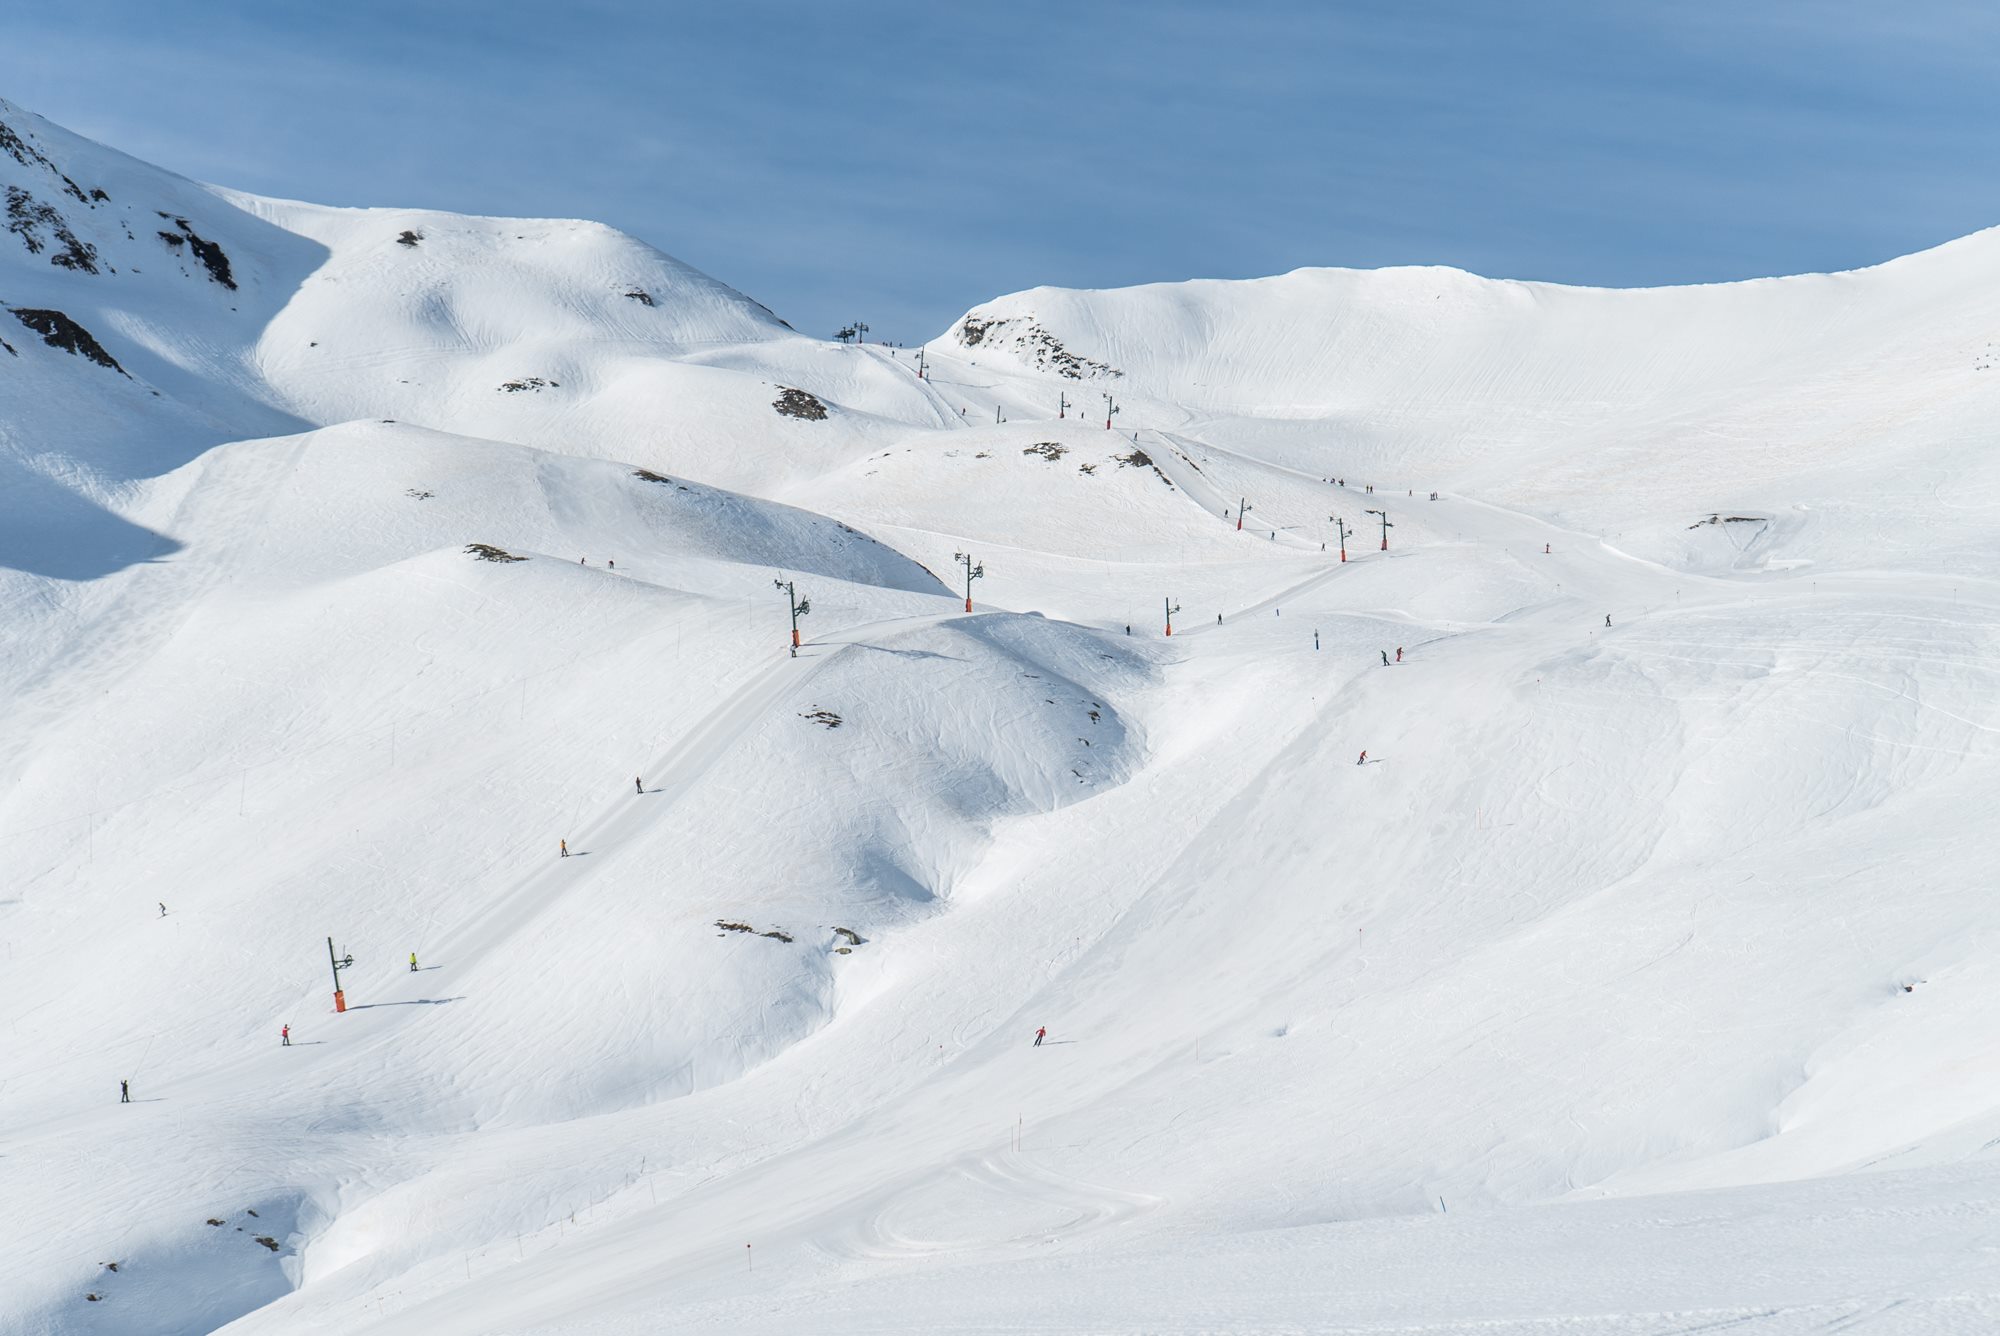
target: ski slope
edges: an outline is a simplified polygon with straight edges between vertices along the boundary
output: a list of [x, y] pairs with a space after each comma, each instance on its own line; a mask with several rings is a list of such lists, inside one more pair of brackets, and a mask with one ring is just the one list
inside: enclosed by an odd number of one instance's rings
[[[1199, 1331], [1639, 1334], [1992, 1331], [2000, 1005], [1986, 816], [2000, 758], [2000, 587], [1994, 579], [1992, 232], [1861, 272], [1632, 293], [1496, 282], [1438, 269], [1002, 296], [913, 351], [820, 342], [724, 284], [598, 225], [274, 202], [181, 180], [0, 102], [0, 182], [30, 223], [0, 241], [0, 1185], [0, 1331], [83, 1334]], [[781, 582], [809, 600], [796, 655]], [[327, 943], [352, 959], [335, 1014]]]

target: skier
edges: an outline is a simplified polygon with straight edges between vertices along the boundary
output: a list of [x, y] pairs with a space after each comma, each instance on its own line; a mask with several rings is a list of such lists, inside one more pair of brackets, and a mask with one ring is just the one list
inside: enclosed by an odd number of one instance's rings
[[1399, 664], [1403, 661], [1403, 651], [1402, 647], [1398, 647], [1396, 651], [1395, 662]]
[[1545, 555], [1551, 554], [1551, 546], [1549, 543], [1545, 543], [1545, 547], [1544, 549]]
[[1131, 628], [1129, 623], [1125, 627], [1125, 635], [1129, 637], [1131, 634]]
[[1359, 757], [1357, 761], [1357, 765], [1365, 765], [1367, 761], [1367, 752], [1364, 748], [1360, 753]]
[[416, 953], [411, 952], [409, 966], [411, 972], [418, 972], [418, 963]]
[[566, 839], [559, 839], [560, 851], [560, 856], [566, 858], [570, 856], [567, 846]]
[[1217, 613], [1217, 624], [1221, 625], [1223, 621], [1223, 617], [1221, 613]]
[[121, 1079], [120, 1085], [121, 1091], [120, 1103], [130, 1103], [131, 1101], [129, 1090], [129, 1080], [125, 1079]]
[[1317, 652], [1320, 648], [1320, 634], [1316, 629], [1314, 632], [1314, 647]]
[[1606, 613], [1605, 620], [1605, 627], [1610, 628], [1612, 624], [1611, 616]]
[[289, 1035], [289, 1026], [288, 1023], [281, 1027], [281, 1046], [291, 1046], [291, 1041]]
[[167, 917], [167, 909], [163, 902], [159, 902], [159, 909], [160, 917]]
[[609, 559], [607, 562], [607, 568], [615, 570], [615, 559]]
[[1032, 1046], [1037, 1047], [1041, 1047], [1046, 1034], [1046, 1027], [1039, 1027]]
[[1387, 652], [1388, 651], [1384, 650], [1380, 651], [1382, 660], [1382, 666], [1390, 666], [1390, 663]]
[[635, 777], [635, 793], [643, 795], [644, 791], [643, 784], [640, 777]]

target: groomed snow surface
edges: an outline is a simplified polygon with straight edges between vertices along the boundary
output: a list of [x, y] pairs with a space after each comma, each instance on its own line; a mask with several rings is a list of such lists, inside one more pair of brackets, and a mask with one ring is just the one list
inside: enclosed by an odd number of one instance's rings
[[[1998, 234], [1855, 273], [1642, 293], [1562, 289], [1411, 269], [1001, 297], [916, 351], [809, 339], [751, 299], [601, 226], [270, 202], [181, 181], [0, 102], [0, 182], [21, 225], [0, 240], [0, 1331], [80, 1336], [976, 1332], [1346, 1332], [1537, 1336], [2000, 1331], [2000, 934], [1989, 827], [2000, 752]], [[796, 657], [782, 582], [810, 601]], [[352, 958], [335, 1015], [326, 941]]]

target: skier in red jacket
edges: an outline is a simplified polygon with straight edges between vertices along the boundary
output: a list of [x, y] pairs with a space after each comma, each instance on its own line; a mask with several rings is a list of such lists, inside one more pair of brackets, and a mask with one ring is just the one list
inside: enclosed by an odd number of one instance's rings
[[1032, 1046], [1041, 1047], [1047, 1032], [1045, 1027], [1039, 1027]]

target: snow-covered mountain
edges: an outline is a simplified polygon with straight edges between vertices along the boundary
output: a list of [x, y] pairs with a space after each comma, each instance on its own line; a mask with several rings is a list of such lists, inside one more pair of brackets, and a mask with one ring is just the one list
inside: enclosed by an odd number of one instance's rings
[[1996, 232], [1856, 273], [1633, 293], [1496, 282], [1445, 269], [1344, 272], [999, 297], [915, 351], [810, 339], [749, 297], [602, 226], [275, 202], [190, 182], [0, 105], [0, 1175], [0, 1330], [55, 1333], [1246, 1330], [1606, 1333], [1991, 1330], [2000, 1290], [1985, 1238], [2000, 1114], [1988, 1040], [2000, 1002], [1985, 815], [1996, 778]]
[[[1856, 546], [1848, 514], [1814, 517], [1793, 507], [1808, 496], [1869, 498], [1869, 562], [1936, 571], [1993, 563], [1995, 532], [1985, 509], [1951, 503], [1950, 496], [1987, 496], [2000, 484], [2000, 460], [1982, 446], [2000, 409], [1999, 337], [1991, 294], [2000, 280], [2000, 228], [1867, 270], [1695, 287], [1620, 291], [1489, 280], [1451, 269], [1305, 270], [1258, 281], [1161, 284], [1106, 293], [1041, 289], [1002, 298], [967, 314], [934, 346], [1011, 367], [1081, 375], [1090, 408], [1107, 388], [1162, 425], [1176, 416], [1288, 466], [1321, 475], [1335, 460], [1351, 471], [1386, 471], [1472, 492], [1597, 532], [1677, 565], [1741, 566], [1737, 545], [1686, 537], [1693, 512], [1764, 507], [1785, 534], [1792, 559], [1839, 560]], [[1925, 480], [1914, 496], [1898, 484], [1912, 475]]]

